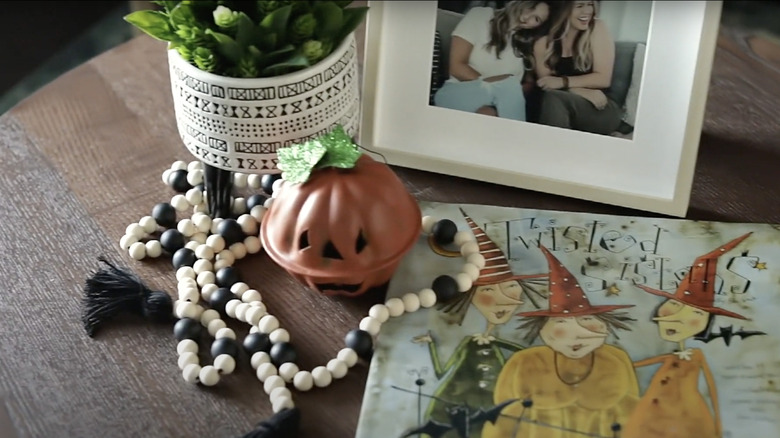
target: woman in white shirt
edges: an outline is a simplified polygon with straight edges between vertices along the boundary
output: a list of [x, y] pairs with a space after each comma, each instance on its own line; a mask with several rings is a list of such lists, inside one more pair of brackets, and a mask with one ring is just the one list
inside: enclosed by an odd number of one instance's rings
[[526, 121], [525, 99], [521, 82], [526, 70], [526, 63], [532, 62], [532, 56], [524, 56], [516, 46], [521, 35], [541, 27], [547, 20], [550, 14], [550, 5], [545, 1], [525, 1], [515, 0], [507, 3], [504, 8], [496, 10], [486, 7], [474, 7], [467, 12], [452, 33], [449, 66], [450, 77], [435, 94], [434, 101], [436, 106], [470, 112], [477, 112], [515, 120]]

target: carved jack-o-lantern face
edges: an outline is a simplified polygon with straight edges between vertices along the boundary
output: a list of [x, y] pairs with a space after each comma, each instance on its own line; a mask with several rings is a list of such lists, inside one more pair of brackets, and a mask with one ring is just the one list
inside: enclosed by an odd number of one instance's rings
[[280, 188], [272, 206], [262, 221], [261, 236], [266, 251], [272, 259], [305, 284], [325, 294], [358, 295], [389, 280], [401, 259], [417, 241], [421, 225], [421, 213], [415, 200], [388, 166], [363, 154], [353, 169], [326, 168], [314, 171], [309, 180], [302, 184], [285, 184]]

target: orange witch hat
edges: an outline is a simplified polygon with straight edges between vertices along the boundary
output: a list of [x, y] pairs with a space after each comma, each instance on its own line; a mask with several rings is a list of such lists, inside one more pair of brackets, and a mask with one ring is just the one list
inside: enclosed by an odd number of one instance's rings
[[479, 249], [479, 253], [485, 258], [485, 265], [480, 271], [479, 277], [473, 283], [474, 286], [496, 284], [513, 280], [527, 280], [532, 278], [543, 277], [539, 275], [515, 275], [512, 271], [508, 261], [502, 251], [472, 219], [461, 208], [461, 212], [475, 237]]
[[752, 232], [735, 239], [702, 256], [696, 258], [688, 273], [683, 279], [674, 294], [654, 289], [638, 284], [636, 286], [649, 293], [684, 303], [716, 315], [721, 315], [741, 319], [748, 319], [742, 315], [714, 306], [715, 290], [714, 291], [717, 264], [719, 257], [726, 252], [734, 248], [752, 234]]
[[539, 247], [547, 259], [549, 267], [549, 309], [519, 313], [518, 316], [525, 317], [543, 316], [550, 317], [563, 317], [593, 315], [635, 306], [633, 305], [591, 305], [585, 293], [581, 288], [575, 277], [571, 273], [545, 246]]

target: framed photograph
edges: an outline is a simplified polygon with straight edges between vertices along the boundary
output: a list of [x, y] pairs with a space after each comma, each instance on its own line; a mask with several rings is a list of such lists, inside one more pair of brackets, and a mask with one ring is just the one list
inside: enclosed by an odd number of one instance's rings
[[383, 154], [391, 164], [682, 217], [687, 213], [722, 5], [719, 1], [512, 1], [369, 1], [360, 144]]

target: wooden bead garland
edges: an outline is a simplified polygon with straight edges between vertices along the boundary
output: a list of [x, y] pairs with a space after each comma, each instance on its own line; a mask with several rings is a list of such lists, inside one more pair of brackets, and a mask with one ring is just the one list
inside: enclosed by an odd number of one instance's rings
[[[250, 325], [247, 335], [258, 334], [272, 346], [268, 351], [251, 352], [250, 363], [270, 400], [274, 414], [295, 405], [288, 384], [301, 392], [326, 387], [345, 376], [350, 368], [357, 364], [359, 357], [369, 359], [382, 325], [391, 318], [434, 306], [440, 299], [441, 292], [436, 290], [442, 279], [460, 292], [467, 292], [486, 263], [471, 232], [459, 231], [449, 236], [459, 248], [465, 262], [460, 272], [453, 276], [439, 276], [431, 287], [385, 300], [384, 304], [373, 305], [355, 330], [350, 331], [345, 338], [346, 346], [324, 365], [316, 366], [311, 371], [299, 369], [294, 360], [275, 363], [274, 357], [295, 357], [294, 350], [278, 351], [290, 347], [290, 334], [268, 310], [259, 291], [240, 281], [233, 282], [221, 291], [218, 277], [239, 260], [262, 249], [257, 234], [266, 210], [272, 206], [275, 192], [285, 181], [280, 179], [273, 182], [271, 197], [247, 210], [247, 198], [234, 197], [232, 210], [245, 237], [240, 241], [229, 245], [219, 231], [222, 218], [211, 219], [207, 214], [206, 193], [202, 191], [203, 172], [201, 162], [176, 161], [162, 175], [163, 182], [181, 192], [172, 197], [170, 204], [178, 213], [192, 208], [192, 216], [176, 221], [175, 228], [185, 239], [184, 247], [194, 252], [195, 262], [176, 269], [177, 293], [173, 308], [174, 317], [180, 319], [173, 331], [180, 340], [177, 345], [178, 366], [186, 382], [212, 386], [234, 371], [241, 344], [236, 341], [236, 333], [225, 324], [222, 313]], [[153, 216], [146, 216], [128, 226], [118, 244], [134, 259], [157, 258], [165, 252], [157, 236], [161, 227]], [[195, 339], [204, 329], [214, 340], [210, 351], [217, 354], [210, 365], [202, 365], [198, 358], [199, 346]], [[234, 188], [260, 189], [262, 184], [261, 176], [233, 173]], [[423, 233], [431, 234], [439, 220], [426, 215], [422, 220]], [[216, 303], [218, 309], [205, 307]], [[186, 171], [186, 184], [181, 181]]]

